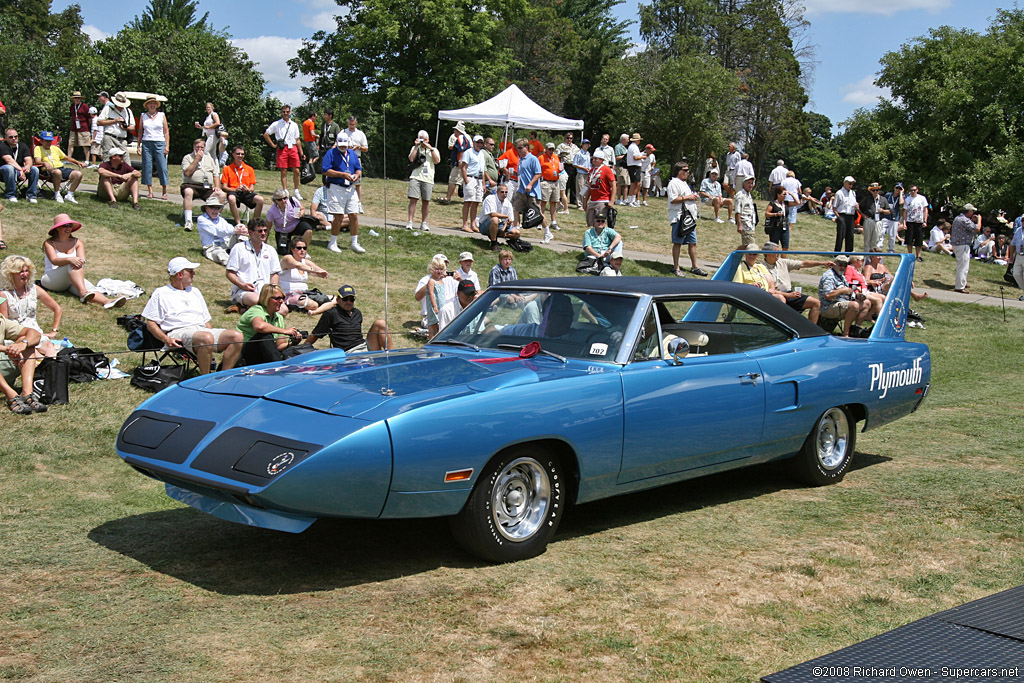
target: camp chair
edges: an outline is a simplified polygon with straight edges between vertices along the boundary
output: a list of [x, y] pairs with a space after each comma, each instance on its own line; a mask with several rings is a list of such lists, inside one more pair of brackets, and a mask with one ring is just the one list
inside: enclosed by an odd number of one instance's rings
[[[41, 145], [42, 140], [37, 136], [33, 135], [31, 139], [30, 150], [33, 160], [33, 165], [39, 168], [38, 190], [43, 189], [44, 184], [49, 184], [55, 195], [59, 190], [62, 194], [67, 191], [71, 181], [63, 181], [62, 177], [60, 187], [52, 180], [50, 172], [46, 170], [42, 161], [36, 161], [34, 156], [35, 148]], [[63, 139], [56, 135], [51, 143], [59, 147]]]
[[186, 377], [193, 374], [193, 369], [197, 374], [199, 366], [198, 360], [194, 353], [183, 347], [165, 347], [148, 329], [145, 319], [140, 314], [119, 316], [116, 323], [129, 332], [126, 344], [129, 350], [143, 353], [141, 365], [148, 365], [154, 362], [162, 366], [173, 365], [184, 365]]

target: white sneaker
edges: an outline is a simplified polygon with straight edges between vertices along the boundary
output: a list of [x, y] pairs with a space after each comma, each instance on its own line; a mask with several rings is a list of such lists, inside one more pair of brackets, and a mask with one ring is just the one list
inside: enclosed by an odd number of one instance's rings
[[615, 201], [615, 205], [623, 205], [626, 203], [622, 200], [620, 199]]
[[405, 226], [406, 231], [407, 230], [413, 230], [414, 228], [413, 223], [412, 221], [408, 221]]
[[124, 306], [127, 300], [125, 296], [121, 296], [109, 301], [103, 305], [104, 309], [119, 308]]
[[634, 200], [628, 204], [629, 206], [634, 207], [639, 207], [642, 205], [636, 200]]
[[98, 165], [94, 164], [90, 164], [85, 168], [90, 169], [98, 169]]
[[430, 229], [429, 225], [425, 222], [421, 222], [420, 226], [420, 230], [424, 232], [428, 232], [431, 230]]
[[361, 254], [367, 251], [356, 242], [353, 242], [350, 246], [350, 248], [353, 252]]
[[343, 250], [335, 243], [330, 243], [327, 248], [331, 251], [337, 253], [343, 253]]
[[5, 198], [7, 202], [14, 203], [18, 203], [19, 199], [15, 196], [16, 197]]
[[73, 204], [78, 204], [73, 192], [69, 190], [65, 195], [65, 200]]
[[183, 227], [184, 231], [191, 232], [193, 229], [193, 223], [192, 221], [189, 221], [185, 222]]
[[38, 202], [37, 198], [35, 197], [31, 197], [27, 200], [32, 204], [37, 204]]
[[552, 241], [553, 237], [552, 232], [551, 234], [550, 230], [546, 230], [544, 236], [542, 240], [542, 243], [546, 244]]
[[645, 200], [643, 200], [642, 203], [643, 206], [648, 206], [648, 202]]
[[293, 196], [298, 200], [303, 202], [303, 198], [298, 189], [294, 189]]
[[558, 214], [568, 214], [571, 212], [567, 209], [559, 211], [558, 210]]
[[724, 220], [720, 218], [716, 218], [715, 221], [717, 223], [722, 224], [726, 222]]
[[59, 204], [63, 204], [65, 200], [58, 190], [55, 194], [54, 197], [55, 202]]
[[553, 222], [550, 226], [550, 230], [551, 229], [558, 231], [561, 229], [557, 222]]

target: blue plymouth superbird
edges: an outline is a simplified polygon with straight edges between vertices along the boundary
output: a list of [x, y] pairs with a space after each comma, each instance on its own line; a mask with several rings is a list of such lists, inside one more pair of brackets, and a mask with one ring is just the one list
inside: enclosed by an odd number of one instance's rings
[[300, 532], [320, 517], [389, 518], [449, 516], [454, 536], [468, 551], [491, 561], [514, 561], [543, 553], [567, 506], [777, 459], [791, 458], [795, 472], [810, 485], [841, 481], [853, 458], [857, 423], [872, 429], [913, 412], [927, 394], [931, 360], [927, 346], [903, 340], [914, 260], [904, 256], [869, 339], [834, 337], [758, 288], [728, 281], [741, 255], [732, 254], [712, 281], [658, 278], [567, 278], [517, 281], [489, 288], [422, 349], [354, 354], [325, 349], [276, 363], [221, 372], [187, 380], [150, 398], [128, 417], [117, 437], [116, 450], [133, 468], [165, 483], [169, 496], [223, 519], [281, 531]]

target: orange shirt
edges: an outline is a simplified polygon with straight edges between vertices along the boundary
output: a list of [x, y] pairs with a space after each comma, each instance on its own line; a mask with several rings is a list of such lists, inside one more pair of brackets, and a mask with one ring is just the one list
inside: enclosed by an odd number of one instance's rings
[[518, 175], [517, 171], [519, 163], [519, 157], [514, 147], [509, 147], [498, 159], [499, 163], [502, 160], [507, 160], [508, 178], [513, 181], [518, 179]]
[[543, 143], [538, 139], [534, 139], [529, 141], [530, 150], [535, 156], [539, 157], [543, 154], [545, 147]]
[[220, 180], [221, 184], [231, 190], [238, 189], [240, 185], [245, 185], [250, 188], [254, 186], [256, 181], [253, 167], [243, 163], [240, 171], [235, 164], [228, 165], [223, 169]]
[[546, 181], [557, 181], [561, 170], [561, 164], [558, 155], [553, 153], [549, 155], [541, 154], [538, 158], [540, 163], [542, 179]]
[[308, 142], [312, 142], [316, 141], [315, 128], [315, 122], [311, 119], [307, 119], [302, 122], [303, 141]]

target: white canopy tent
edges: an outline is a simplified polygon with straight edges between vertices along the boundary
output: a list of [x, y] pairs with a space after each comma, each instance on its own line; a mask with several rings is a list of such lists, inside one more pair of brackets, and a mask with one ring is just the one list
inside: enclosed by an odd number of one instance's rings
[[582, 120], [563, 118], [548, 111], [536, 103], [523, 93], [518, 86], [512, 84], [502, 92], [483, 102], [465, 108], [438, 111], [438, 129], [434, 139], [440, 144], [438, 137], [441, 120], [458, 121], [483, 125], [504, 126], [506, 139], [509, 128], [552, 130], [582, 130], [585, 124]]

